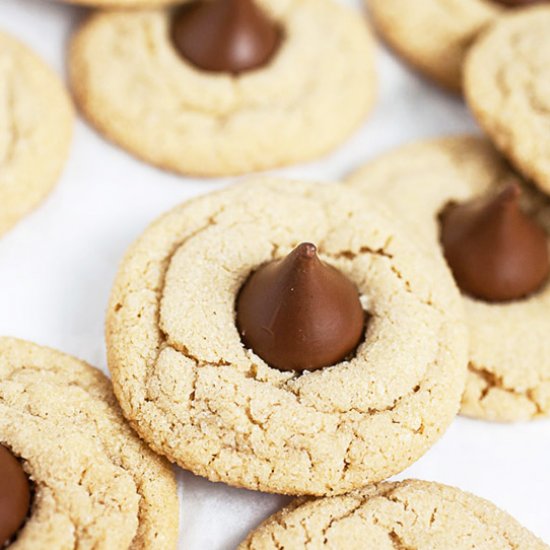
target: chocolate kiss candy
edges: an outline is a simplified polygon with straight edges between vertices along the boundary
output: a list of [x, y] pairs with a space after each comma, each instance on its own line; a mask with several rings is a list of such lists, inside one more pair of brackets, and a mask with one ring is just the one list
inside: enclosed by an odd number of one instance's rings
[[30, 504], [30, 488], [28, 479], [20, 463], [7, 448], [0, 445], [0, 549], [12, 539], [24, 522], [27, 516]]
[[519, 7], [524, 6], [541, 3], [542, 3], [548, 0], [494, 0], [497, 2], [504, 5], [511, 7]]
[[442, 215], [441, 224], [441, 240], [445, 256], [459, 287], [466, 293], [486, 301], [498, 302], [519, 299], [537, 291], [547, 281], [550, 271], [548, 236], [542, 227], [521, 210], [519, 202], [521, 191], [517, 184], [509, 184], [497, 195], [488, 199], [480, 199], [448, 208]]
[[280, 42], [279, 30], [251, 0], [224, 0], [202, 1], [198, 0], [178, 10], [174, 18], [172, 28], [173, 42], [183, 57], [201, 69], [208, 71], [239, 73], [264, 66], [274, 54]]
[[316, 247], [309, 243], [302, 243], [284, 259], [269, 263], [253, 273], [243, 286], [237, 300], [237, 324], [244, 343], [271, 366], [286, 371], [316, 370], [340, 362], [353, 352], [361, 341], [365, 325], [365, 315], [360, 302], [358, 291], [352, 282], [336, 269], [320, 261]]

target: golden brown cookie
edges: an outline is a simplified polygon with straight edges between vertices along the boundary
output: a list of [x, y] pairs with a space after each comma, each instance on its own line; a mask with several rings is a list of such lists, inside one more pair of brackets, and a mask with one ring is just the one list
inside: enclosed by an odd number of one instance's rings
[[0, 338], [0, 448], [7, 449], [21, 461], [32, 486], [33, 496], [28, 518], [10, 548], [21, 550], [43, 548], [69, 549], [74, 548], [115, 549], [168, 549], [176, 547], [178, 534], [178, 502], [174, 475], [167, 463], [150, 451], [132, 431], [122, 416], [112, 392], [111, 383], [101, 372], [74, 358], [53, 350], [10, 338]]
[[507, 514], [488, 501], [448, 486], [423, 481], [409, 480], [398, 483], [381, 483], [343, 496], [314, 500], [299, 500], [272, 516], [257, 529], [239, 546], [239, 550], [269, 550], [302, 548], [309, 550], [325, 549], [340, 550], [390, 550], [401, 549], [430, 550], [508, 550], [512, 549], [547, 550], [548, 546]]
[[478, 121], [496, 145], [526, 178], [532, 179], [545, 193], [550, 193], [550, 140], [548, 132], [548, 124], [550, 120], [550, 96], [548, 92], [550, 57], [550, 39], [547, 33], [550, 23], [550, 6], [541, 6], [528, 9], [502, 17], [473, 47], [465, 65], [465, 91], [468, 103]]
[[263, 67], [238, 74], [202, 70], [178, 53], [171, 38], [172, 11], [165, 9], [134, 11], [109, 11], [93, 15], [76, 34], [72, 43], [69, 61], [72, 84], [76, 100], [85, 116], [106, 136], [143, 160], [169, 170], [202, 176], [220, 176], [267, 169], [318, 157], [342, 143], [361, 122], [372, 106], [376, 87], [373, 40], [364, 18], [332, 0], [258, 0], [259, 7], [281, 28], [282, 40], [274, 56]]
[[65, 89], [55, 74], [28, 48], [12, 37], [0, 32], [0, 234], [4, 233], [42, 201], [55, 185], [68, 154], [73, 124], [73, 110]]
[[[550, 284], [546, 284], [540, 291], [525, 299], [502, 303], [492, 303], [464, 296], [464, 300], [471, 341], [469, 371], [461, 412], [467, 415], [491, 420], [508, 421], [532, 419], [550, 415], [550, 340], [546, 337], [550, 330]], [[453, 137], [411, 144], [385, 154], [352, 175], [349, 181], [352, 187], [360, 189], [385, 201], [400, 218], [407, 221], [422, 238], [435, 250], [440, 250], [439, 238], [440, 232], [439, 216], [450, 202], [461, 203], [497, 190], [515, 176], [506, 162], [495, 150], [487, 140], [475, 137]], [[539, 220], [550, 235], [550, 201], [533, 187], [523, 184], [525, 208]]]
[[[418, 248], [404, 230], [362, 195], [335, 184], [328, 185], [258, 178], [183, 204], [153, 223], [129, 250], [121, 266], [112, 293], [107, 320], [108, 359], [115, 390], [127, 419], [153, 448], [181, 466], [211, 480], [269, 492], [318, 495], [342, 493], [371, 481], [380, 481], [404, 469], [422, 455], [442, 434], [458, 410], [466, 369], [466, 339], [459, 296], [441, 259]], [[353, 355], [335, 364], [312, 372], [283, 371], [270, 366], [242, 342], [236, 322], [235, 303], [244, 282], [262, 265], [284, 257], [304, 240], [317, 244], [320, 258], [338, 270], [356, 285], [368, 317], [365, 336]]]
[[491, 0], [408, 0], [366, 0], [371, 15], [377, 29], [385, 40], [405, 59], [424, 74], [446, 88], [459, 92], [462, 86], [462, 67], [465, 55], [471, 44], [483, 28], [495, 19], [504, 8], [499, 2]]

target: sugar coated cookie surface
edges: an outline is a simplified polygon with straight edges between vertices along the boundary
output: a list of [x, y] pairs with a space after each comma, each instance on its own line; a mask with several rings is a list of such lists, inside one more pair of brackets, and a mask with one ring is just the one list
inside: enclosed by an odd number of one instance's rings
[[99, 371], [76, 359], [56, 351], [11, 338], [0, 338], [0, 449], [7, 450], [20, 460], [32, 486], [32, 501], [27, 520], [9, 548], [20, 550], [43, 548], [70, 549], [168, 549], [176, 547], [178, 532], [178, 503], [174, 476], [169, 465], [146, 447], [124, 421], [112, 392], [110, 381]]
[[239, 550], [266, 550], [288, 548], [347, 550], [387, 550], [404, 549], [427, 550], [508, 550], [512, 549], [547, 550], [548, 546], [519, 524], [516, 520], [487, 501], [458, 489], [430, 482], [410, 480], [399, 483], [383, 483], [365, 488], [344, 496], [312, 500], [297, 501], [268, 519], [239, 546]]
[[528, 178], [532, 180], [546, 193], [550, 193], [550, 138], [547, 130], [550, 119], [550, 96], [548, 92], [548, 83], [550, 79], [550, 38], [547, 31], [550, 25], [550, 6], [539, 6], [512, 13], [500, 19], [476, 44], [469, 55], [465, 67], [465, 91], [469, 105], [478, 121], [504, 155]]
[[0, 234], [4, 233], [42, 201], [56, 183], [67, 156], [72, 133], [73, 111], [69, 98], [61, 82], [40, 58], [11, 36], [0, 31]]
[[[466, 371], [466, 337], [459, 296], [441, 259], [415, 247], [403, 229], [362, 195], [337, 184], [316, 184], [258, 178], [180, 205], [151, 225], [128, 252], [120, 268], [111, 298], [107, 322], [108, 359], [116, 393], [128, 420], [153, 448], [194, 473], [233, 485], [279, 493], [320, 495], [340, 493], [393, 475], [420, 457], [442, 434], [458, 410]], [[236, 322], [235, 305], [244, 282], [260, 267], [287, 256], [301, 242], [316, 243], [320, 259], [338, 270], [356, 286], [369, 319], [365, 334], [354, 354], [332, 366], [304, 373], [273, 368], [243, 344]]]
[[85, 116], [109, 138], [145, 161], [176, 172], [206, 176], [227, 175], [271, 168], [317, 157], [339, 145], [362, 121], [372, 105], [376, 86], [373, 40], [363, 16], [330, 0], [258, 0], [258, 5], [281, 30], [282, 38], [278, 50], [265, 66], [236, 75], [225, 72], [211, 72], [199, 69], [177, 51], [172, 40], [172, 12], [168, 10], [129, 11], [111, 11], [93, 15], [76, 34], [72, 43], [69, 65], [76, 99]]
[[[469, 373], [462, 405], [462, 413], [475, 417], [503, 421], [526, 420], [550, 415], [550, 341], [547, 337], [550, 330], [550, 284], [545, 284], [543, 288], [528, 298], [504, 303], [491, 303], [464, 296], [465, 307], [471, 342]], [[351, 185], [385, 201], [400, 218], [407, 221], [434, 249], [440, 250], [439, 237], [440, 233], [439, 216], [448, 204], [454, 202], [461, 203], [497, 190], [511, 179], [517, 179], [506, 162], [486, 139], [474, 137], [453, 137], [411, 144], [386, 154], [355, 173], [350, 179]], [[523, 183], [523, 207], [550, 233], [550, 201], [533, 187]]]

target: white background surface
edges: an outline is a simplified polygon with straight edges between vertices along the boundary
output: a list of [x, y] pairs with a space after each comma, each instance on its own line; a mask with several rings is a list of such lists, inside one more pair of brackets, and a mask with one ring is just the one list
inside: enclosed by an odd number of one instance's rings
[[[0, 240], [0, 334], [22, 337], [74, 354], [106, 370], [103, 336], [103, 320], [110, 287], [122, 254], [148, 223], [164, 211], [190, 197], [216, 189], [227, 182], [192, 180], [168, 174], [143, 164], [107, 142], [81, 121], [77, 123], [71, 158], [59, 186], [42, 207]], [[437, 446], [400, 477], [414, 477], [452, 484], [494, 501], [550, 544], [548, 496], [550, 489], [550, 421], [513, 425], [496, 425], [458, 418]], [[393, 146], [417, 138], [475, 130], [475, 126], [462, 102], [423, 82], [381, 48], [378, 57], [382, 88], [376, 109], [358, 133], [339, 150], [316, 163], [294, 167], [281, 173], [318, 180], [338, 179], [370, 157]], [[285, 502], [284, 498], [228, 488], [179, 471], [182, 506], [180, 548], [187, 550], [232, 550], [250, 529]], [[12, 32], [42, 55], [59, 73], [65, 73], [64, 61], [68, 37], [87, 11], [44, 0], [0, 0], [0, 29]], [[359, 1], [345, 1], [359, 9]]]

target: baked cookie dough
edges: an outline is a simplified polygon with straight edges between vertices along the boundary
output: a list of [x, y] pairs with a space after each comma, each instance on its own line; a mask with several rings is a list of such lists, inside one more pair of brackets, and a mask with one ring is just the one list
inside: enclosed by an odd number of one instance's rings
[[496, 145], [525, 176], [530, 179], [546, 193], [550, 193], [550, 140], [547, 129], [550, 118], [550, 100], [548, 92], [548, 82], [550, 78], [550, 38], [547, 33], [550, 23], [550, 6], [529, 8], [502, 18], [475, 44], [468, 56], [465, 66], [465, 92], [468, 103], [478, 121]]
[[[107, 316], [108, 360], [116, 394], [128, 421], [155, 450], [193, 473], [236, 486], [278, 493], [323, 495], [341, 493], [398, 473], [421, 456], [445, 430], [458, 410], [466, 371], [466, 337], [459, 297], [442, 259], [417, 248], [402, 229], [361, 194], [340, 185], [257, 179], [184, 203], [154, 223], [128, 251], [116, 279]], [[302, 374], [274, 369], [243, 345], [236, 325], [235, 300], [248, 276], [267, 262], [284, 257], [304, 240], [316, 244], [321, 259], [340, 270], [357, 286], [369, 318], [366, 334], [353, 357], [334, 366]]]
[[28, 519], [10, 547], [17, 550], [43, 548], [145, 549], [176, 548], [178, 533], [178, 503], [174, 476], [169, 465], [150, 451], [131, 430], [120, 413], [108, 379], [97, 370], [78, 360], [56, 351], [11, 338], [0, 338], [0, 444], [20, 458], [33, 486], [33, 500]]
[[0, 234], [4, 233], [42, 201], [55, 184], [67, 157], [72, 134], [73, 110], [66, 91], [56, 75], [29, 49], [11, 36], [0, 31]]
[[222, 176], [272, 168], [318, 157], [339, 145], [361, 122], [372, 106], [375, 94], [374, 45], [369, 29], [361, 16], [331, 0], [258, 0], [259, 5], [282, 29], [284, 34], [279, 50], [267, 66], [235, 76], [228, 73], [201, 71], [176, 52], [170, 36], [171, 11], [167, 10], [111, 11], [93, 15], [73, 38], [69, 63], [73, 90], [78, 104], [86, 117], [107, 137], [145, 161], [176, 172], [204, 176]]
[[[490, 420], [511, 421], [532, 419], [550, 415], [550, 309], [550, 283], [539, 292], [527, 299], [506, 303], [489, 303], [463, 296], [470, 335], [470, 351], [469, 374], [462, 402], [462, 412], [466, 415]], [[438, 217], [448, 203], [463, 202], [502, 186], [515, 176], [509, 166], [487, 140], [475, 137], [452, 137], [408, 145], [384, 155], [352, 175], [349, 181], [351, 185], [385, 201], [399, 217], [408, 222], [434, 248], [440, 249]], [[550, 233], [550, 200], [531, 186], [524, 185], [524, 199], [527, 207]]]
[[488, 0], [416, 0], [412, 2], [408, 0], [368, 0], [367, 4], [372, 18], [378, 31], [396, 52], [424, 74], [450, 90], [460, 92], [462, 85], [462, 66], [466, 52], [481, 30], [496, 18], [505, 8], [498, 1]]
[[488, 501], [452, 487], [430, 482], [410, 480], [399, 483], [383, 483], [365, 488], [343, 496], [314, 500], [299, 500], [269, 518], [240, 545], [238, 550], [259, 550], [300, 548], [311, 550], [324, 548], [348, 550], [387, 550], [404, 549], [427, 550], [509, 550], [513, 548], [535, 550], [548, 550], [549, 547], [509, 515]]

